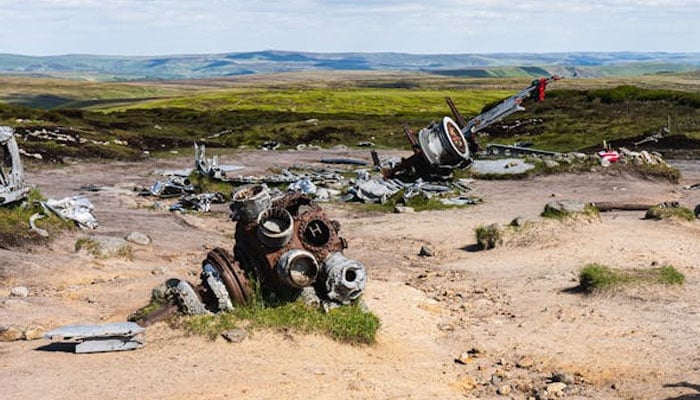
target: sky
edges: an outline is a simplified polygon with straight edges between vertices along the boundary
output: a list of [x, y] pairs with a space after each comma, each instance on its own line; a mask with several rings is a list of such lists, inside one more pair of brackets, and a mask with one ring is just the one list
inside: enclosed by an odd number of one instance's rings
[[523, 52], [532, 53], [581, 51], [637, 51], [700, 52], [700, 0], [435, 0], [413, 1], [389, 0], [28, 0], [0, 0], [0, 53], [36, 55], [89, 54], [116, 55], [156, 55], [218, 53], [266, 50], [283, 50], [317, 52], [401, 52], [419, 54]]

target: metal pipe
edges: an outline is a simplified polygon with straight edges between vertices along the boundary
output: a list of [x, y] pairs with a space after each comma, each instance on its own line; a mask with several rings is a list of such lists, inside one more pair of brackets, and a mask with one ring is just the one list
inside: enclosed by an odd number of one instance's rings
[[313, 255], [307, 251], [298, 249], [293, 249], [284, 253], [278, 261], [276, 270], [278, 275], [281, 280], [292, 287], [301, 288], [309, 286], [314, 283], [319, 272], [319, 267], [317, 262]]
[[328, 298], [343, 304], [347, 304], [356, 299], [361, 295], [365, 287], [367, 278], [365, 266], [359, 262], [348, 258], [340, 252], [334, 252], [327, 257], [323, 265], [323, 272], [325, 276], [325, 287]]

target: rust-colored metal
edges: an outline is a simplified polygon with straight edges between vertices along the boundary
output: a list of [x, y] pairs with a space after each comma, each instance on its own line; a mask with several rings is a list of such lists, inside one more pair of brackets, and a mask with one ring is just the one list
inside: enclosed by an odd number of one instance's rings
[[233, 301], [239, 304], [248, 304], [253, 298], [253, 291], [252, 286], [245, 273], [236, 261], [231, 253], [223, 248], [217, 247], [208, 253], [205, 262], [213, 266], [219, 273], [223, 282]]
[[313, 255], [316, 260], [324, 260], [330, 253], [342, 251], [346, 247], [346, 243], [339, 235], [340, 224], [328, 218], [323, 209], [308, 196], [300, 193], [293, 193], [277, 199], [272, 202], [272, 208], [286, 209], [292, 217], [293, 223], [292, 235], [289, 241], [279, 247], [273, 248], [259, 240], [257, 233], [257, 223], [245, 223], [241, 221], [237, 224], [235, 236], [236, 242], [236, 256], [243, 264], [253, 265], [256, 273], [262, 282], [270, 283], [275, 292], [288, 292], [298, 290], [290, 287], [278, 274], [276, 267], [283, 255], [289, 251], [297, 249], [304, 249]]
[[174, 314], [178, 311], [178, 305], [173, 303], [168, 303], [155, 311], [151, 313], [136, 321], [135, 322], [142, 327], [146, 327], [163, 320]]

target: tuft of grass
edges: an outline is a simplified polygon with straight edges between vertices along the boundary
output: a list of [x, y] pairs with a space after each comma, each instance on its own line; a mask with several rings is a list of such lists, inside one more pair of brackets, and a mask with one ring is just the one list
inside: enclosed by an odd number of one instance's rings
[[643, 164], [637, 165], [630, 162], [629, 166], [632, 170], [644, 178], [659, 179], [666, 180], [675, 184], [679, 183], [681, 178], [681, 172], [677, 168], [664, 164]]
[[367, 312], [358, 304], [343, 306], [332, 310], [327, 313], [299, 302], [294, 302], [272, 307], [264, 307], [255, 304], [251, 306], [240, 306], [231, 312], [181, 318], [176, 324], [190, 333], [201, 335], [214, 339], [224, 331], [241, 326], [246, 325], [247, 329], [262, 328], [285, 330], [289, 329], [301, 333], [318, 333], [327, 335], [333, 339], [341, 342], [353, 344], [373, 344], [376, 340], [376, 334], [381, 324], [379, 318], [371, 312]]
[[190, 174], [188, 178], [198, 193], [212, 193], [217, 192], [222, 193], [227, 201], [231, 200], [233, 184], [216, 180], [202, 174], [195, 170]]
[[132, 246], [127, 244], [119, 248], [115, 254], [115, 256], [129, 261], [133, 261], [134, 259], [134, 251]]
[[668, 207], [654, 206], [649, 209], [646, 214], [644, 219], [653, 219], [657, 220], [672, 219], [677, 219], [690, 221], [694, 221], [696, 217], [694, 212], [688, 208], [680, 206], [678, 207]]
[[574, 218], [578, 216], [582, 216], [590, 218], [598, 219], [600, 215], [599, 210], [594, 206], [587, 204], [582, 212], [572, 212], [564, 210], [559, 210], [546, 206], [544, 210], [541, 214], [542, 217], [560, 220]]
[[584, 291], [590, 293], [608, 290], [627, 285], [645, 284], [682, 285], [685, 281], [685, 276], [674, 267], [669, 265], [650, 269], [641, 269], [623, 270], [593, 263], [585, 266], [579, 273], [579, 288]]
[[502, 243], [503, 239], [503, 235], [501, 230], [497, 224], [492, 224], [487, 226], [480, 226], [476, 228], [475, 233], [477, 242], [483, 250], [486, 250], [494, 248]]
[[100, 244], [94, 238], [88, 237], [76, 239], [75, 248], [76, 252], [83, 250], [92, 255], [99, 258], [107, 258], [112, 256], [125, 259], [132, 262], [134, 259], [134, 251], [132, 246], [128, 244], [124, 244], [115, 251], [105, 255], [100, 247]]
[[83, 250], [90, 254], [96, 256], [100, 256], [99, 245], [94, 239], [87, 237], [84, 238], [80, 238], [76, 240], [74, 247], [75, 252]]

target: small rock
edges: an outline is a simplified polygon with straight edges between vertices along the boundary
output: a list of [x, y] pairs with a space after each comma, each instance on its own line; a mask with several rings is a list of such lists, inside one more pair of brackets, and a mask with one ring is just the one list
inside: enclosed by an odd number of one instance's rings
[[415, 213], [415, 209], [411, 207], [405, 206], [395, 206], [394, 211], [394, 213]]
[[462, 352], [455, 360], [456, 363], [460, 364], [465, 365], [474, 361], [474, 358], [472, 354], [468, 352]]
[[150, 245], [152, 241], [149, 236], [143, 233], [139, 232], [131, 232], [126, 236], [125, 240], [129, 242], [144, 246]]
[[426, 257], [430, 257], [434, 256], [434, 253], [432, 249], [426, 245], [423, 245], [420, 250], [419, 255], [419, 256]]
[[151, 272], [152, 275], [164, 275], [167, 269], [166, 268], [162, 266], [159, 266], [152, 269]]
[[516, 217], [510, 222], [510, 226], [517, 227], [521, 227], [525, 224], [526, 220], [522, 217]]
[[119, 255], [129, 246], [126, 240], [117, 237], [103, 236], [92, 236], [79, 240], [76, 244], [76, 250], [84, 249], [96, 256], [106, 257], [110, 257]]
[[694, 213], [696, 217], [696, 218], [700, 218], [700, 204], [698, 204], [694, 209]]
[[545, 167], [548, 168], [556, 168], [560, 166], [560, 163], [556, 161], [549, 159], [545, 159], [544, 162]]
[[244, 340], [245, 340], [247, 336], [247, 332], [245, 330], [241, 329], [232, 329], [226, 331], [221, 334], [223, 338], [232, 343], [240, 343]]
[[497, 393], [500, 395], [506, 396], [510, 394], [512, 390], [511, 386], [509, 385], [502, 385], [497, 389]]
[[10, 326], [0, 327], [0, 342], [7, 342], [19, 340], [23, 338], [24, 334], [22, 330], [16, 326], [12, 325]]
[[437, 326], [439, 330], [444, 331], [454, 331], [454, 326], [448, 323], [439, 323]]
[[565, 383], [561, 382], [554, 382], [547, 385], [547, 391], [548, 393], [556, 396], [560, 395], [567, 386]]
[[473, 377], [469, 376], [465, 376], [460, 378], [454, 383], [455, 386], [463, 391], [470, 391], [476, 388], [477, 387], [477, 383]]
[[45, 331], [42, 327], [38, 326], [30, 326], [24, 331], [23, 336], [24, 340], [35, 340], [43, 338]]
[[23, 286], [19, 286], [11, 289], [10, 296], [13, 297], [17, 297], [24, 298], [28, 297], [29, 293], [28, 288]]
[[525, 356], [526, 357], [522, 357], [518, 362], [517, 360], [516, 366], [519, 368], [527, 369], [532, 367], [534, 365], [534, 361], [529, 357]]
[[555, 372], [557, 373], [553, 373], [551, 378], [552, 382], [561, 382], [567, 384], [567, 385], [571, 385], [575, 383], [575, 379], [573, 375], [562, 372]]
[[570, 200], [561, 200], [559, 201], [554, 201], [550, 202], [545, 205], [545, 211], [550, 211], [556, 214], [567, 213], [579, 213], [584, 211], [586, 204], [580, 201]]

